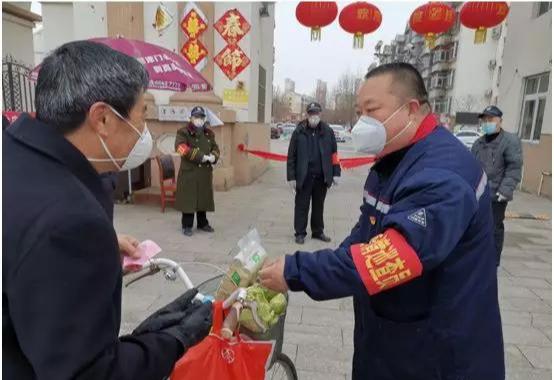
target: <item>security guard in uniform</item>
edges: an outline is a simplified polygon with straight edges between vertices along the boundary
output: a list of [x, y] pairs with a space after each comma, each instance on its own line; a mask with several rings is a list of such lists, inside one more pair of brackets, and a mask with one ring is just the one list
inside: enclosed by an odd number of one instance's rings
[[436, 380], [440, 379], [489, 380], [504, 380], [503, 342], [497, 290], [496, 260], [490, 194], [485, 173], [473, 156], [450, 132], [439, 126], [427, 103], [427, 93], [421, 76], [413, 66], [403, 63], [381, 65], [369, 72], [358, 93], [357, 105], [360, 118], [352, 131], [354, 144], [360, 152], [377, 155], [379, 160], [372, 168], [365, 183], [360, 218], [350, 234], [336, 250], [322, 250], [314, 253], [299, 252], [265, 265], [259, 275], [262, 284], [274, 290], [304, 291], [316, 301], [353, 296], [355, 317], [353, 375], [354, 380]]
[[178, 130], [174, 148], [181, 156], [181, 164], [178, 177], [176, 200], [175, 207], [182, 212], [182, 227], [184, 235], [191, 236], [195, 212], [197, 216], [197, 229], [207, 232], [214, 232], [207, 219], [206, 213], [215, 211], [212, 178], [213, 165], [219, 160], [220, 153], [213, 131], [209, 129], [204, 108], [197, 106], [192, 109], [190, 120], [187, 126]]

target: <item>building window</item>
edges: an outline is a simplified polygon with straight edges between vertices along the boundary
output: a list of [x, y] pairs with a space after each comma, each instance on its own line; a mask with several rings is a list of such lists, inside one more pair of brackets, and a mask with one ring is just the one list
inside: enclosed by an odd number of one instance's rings
[[450, 112], [451, 102], [451, 98], [436, 98], [431, 101], [433, 109], [433, 112], [437, 114], [449, 114]]
[[265, 110], [266, 88], [266, 71], [260, 64], [259, 68], [258, 89], [258, 114], [257, 121], [260, 123], [265, 123]]
[[456, 57], [457, 49], [457, 45], [458, 44], [454, 43], [445, 48], [440, 48], [435, 50], [433, 54], [433, 63], [444, 62], [448, 62], [455, 59]]
[[430, 88], [439, 88], [444, 89], [451, 88], [453, 84], [454, 71], [443, 71], [436, 74], [434, 74], [431, 80], [431, 84]]
[[530, 77], [525, 78], [523, 102], [521, 114], [521, 119], [519, 131], [520, 137], [525, 141], [539, 141], [541, 133], [543, 121], [546, 102], [548, 94], [550, 73], [546, 73]]
[[536, 16], [534, 17], [539, 17], [547, 12], [552, 9], [552, 2], [537, 2], [535, 6], [536, 12]]

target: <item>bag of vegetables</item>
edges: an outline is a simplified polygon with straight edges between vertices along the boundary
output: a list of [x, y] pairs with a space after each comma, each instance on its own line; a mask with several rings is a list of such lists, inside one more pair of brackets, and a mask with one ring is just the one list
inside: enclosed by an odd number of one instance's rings
[[[285, 314], [287, 304], [287, 300], [284, 294], [275, 292], [264, 287], [259, 284], [255, 284], [247, 288], [247, 301], [252, 301], [256, 302], [256, 312], [259, 318], [263, 323], [266, 330], [271, 328], [278, 322], [280, 317]], [[259, 333], [263, 332], [256, 323], [250, 309], [244, 308], [240, 315], [239, 321], [241, 326], [254, 333]]]

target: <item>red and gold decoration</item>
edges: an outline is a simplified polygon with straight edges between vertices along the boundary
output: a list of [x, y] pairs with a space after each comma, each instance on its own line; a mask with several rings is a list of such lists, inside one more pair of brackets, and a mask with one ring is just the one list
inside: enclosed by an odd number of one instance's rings
[[364, 35], [371, 33], [378, 29], [382, 21], [382, 15], [379, 9], [375, 6], [366, 2], [357, 2], [344, 7], [339, 16], [339, 24], [347, 32], [354, 34], [354, 38], [353, 47], [361, 49], [364, 45]]
[[417, 33], [423, 35], [425, 39], [427, 47], [433, 48], [438, 34], [445, 33], [455, 24], [456, 14], [454, 9], [448, 5], [440, 2], [430, 2], [417, 8], [412, 14], [409, 21], [411, 29]]
[[159, 5], [156, 10], [154, 21], [152, 25], [156, 30], [160, 36], [162, 35], [164, 30], [166, 29], [173, 23], [174, 19], [166, 7], [162, 5]]
[[470, 29], [476, 29], [475, 34], [474, 43], [477, 44], [485, 43], [486, 40], [487, 28], [492, 28], [502, 23], [506, 18], [509, 12], [509, 5], [505, 2], [466, 2], [463, 6], [460, 12], [460, 23]]
[[228, 45], [220, 52], [214, 57], [215, 62], [230, 80], [232, 80], [246, 68], [250, 63], [250, 59], [246, 55], [242, 49], [237, 45]]
[[200, 40], [196, 39], [188, 39], [183, 46], [181, 50], [181, 54], [185, 57], [190, 64], [196, 67], [202, 60], [208, 56], [208, 52], [207, 50]]
[[202, 43], [199, 38], [208, 29], [208, 24], [207, 19], [200, 9], [193, 2], [189, 2], [186, 7], [180, 25], [186, 40], [180, 51], [189, 63], [198, 70], [202, 70], [205, 66], [207, 62], [208, 50]]
[[296, 18], [302, 25], [311, 28], [311, 41], [321, 41], [321, 28], [331, 24], [337, 16], [338, 12], [338, 7], [336, 2], [300, 2], [296, 8]]
[[247, 34], [251, 27], [248, 22], [237, 9], [230, 9], [214, 24], [214, 28], [217, 30], [228, 45], [235, 45]]
[[369, 294], [374, 295], [382, 291], [395, 287], [420, 276], [422, 272], [422, 265], [417, 254], [402, 235], [397, 231], [393, 229], [388, 229], [382, 234], [377, 235], [367, 243], [353, 245], [351, 248], [352, 257], [356, 268]]
[[185, 34], [189, 39], [198, 39], [203, 32], [207, 29], [208, 25], [200, 15], [196, 9], [192, 9], [187, 13], [186, 13], [181, 22], [181, 28]]

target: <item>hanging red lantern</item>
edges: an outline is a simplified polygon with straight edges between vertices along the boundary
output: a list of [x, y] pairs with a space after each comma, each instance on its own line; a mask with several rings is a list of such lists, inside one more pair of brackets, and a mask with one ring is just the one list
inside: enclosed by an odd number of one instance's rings
[[296, 17], [300, 23], [304, 26], [311, 28], [311, 39], [312, 41], [321, 39], [321, 28], [331, 24], [335, 19], [338, 13], [338, 5], [334, 2], [301, 2], [297, 5], [296, 12]]
[[433, 49], [437, 35], [448, 31], [455, 24], [455, 12], [453, 8], [446, 4], [438, 2], [430, 2], [417, 8], [412, 14], [410, 18], [410, 26], [413, 31], [424, 36], [425, 37], [426, 45]]
[[341, 12], [339, 16], [339, 24], [347, 32], [354, 34], [354, 48], [363, 48], [364, 42], [364, 35], [371, 33], [378, 29], [382, 21], [382, 15], [379, 9], [375, 6], [366, 2], [356, 2], [345, 7]]
[[477, 44], [484, 43], [486, 39], [487, 28], [495, 27], [505, 20], [509, 11], [509, 5], [505, 2], [469, 2], [464, 4], [460, 12], [460, 20], [463, 25], [471, 29], [476, 29], [475, 34], [474, 43]]

